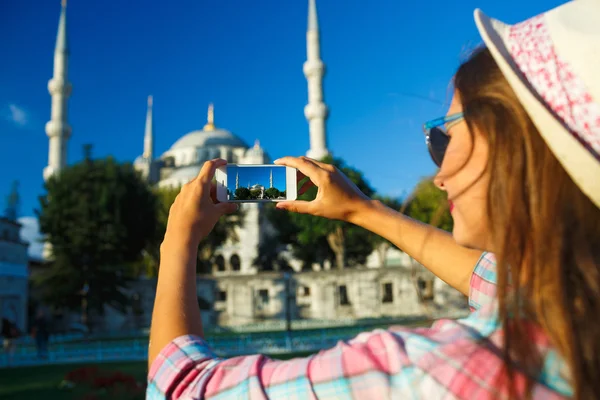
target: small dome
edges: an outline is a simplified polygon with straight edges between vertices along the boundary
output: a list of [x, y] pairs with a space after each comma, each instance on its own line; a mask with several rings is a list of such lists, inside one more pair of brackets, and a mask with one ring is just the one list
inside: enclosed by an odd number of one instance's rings
[[190, 132], [179, 139], [172, 145], [170, 150], [180, 149], [193, 147], [196, 148], [200, 147], [217, 146], [239, 147], [248, 148], [247, 144], [242, 140], [229, 131], [222, 129], [215, 129], [213, 130], [199, 130]]
[[144, 157], [140, 155], [141, 156], [136, 157], [136, 159], [134, 161], [134, 166], [138, 166], [146, 163], [144, 162], [146, 161]]

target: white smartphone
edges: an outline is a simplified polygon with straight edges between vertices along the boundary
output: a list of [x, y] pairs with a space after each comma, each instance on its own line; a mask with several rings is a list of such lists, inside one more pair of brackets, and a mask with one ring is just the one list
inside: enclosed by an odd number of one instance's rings
[[250, 202], [275, 202], [296, 200], [297, 196], [297, 171], [295, 168], [271, 164], [267, 165], [251, 165], [229, 164], [217, 169], [215, 175], [217, 186], [217, 200], [221, 202], [237, 202], [241, 203]]

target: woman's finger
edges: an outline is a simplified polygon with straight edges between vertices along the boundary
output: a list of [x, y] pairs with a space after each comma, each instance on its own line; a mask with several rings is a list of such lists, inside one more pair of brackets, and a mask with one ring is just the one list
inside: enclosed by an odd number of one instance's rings
[[216, 169], [222, 166], [227, 165], [227, 161], [222, 159], [216, 159], [205, 162], [199, 173], [198, 177], [201, 184], [206, 186], [210, 185], [214, 177]]
[[308, 159], [303, 157], [299, 158], [293, 157], [284, 157], [273, 162], [277, 165], [283, 165], [295, 168], [307, 177], [318, 185], [319, 183], [321, 174], [323, 170], [315, 164]]
[[216, 204], [220, 202], [217, 199], [217, 187], [215, 183], [213, 182], [211, 183], [210, 192], [210, 197], [213, 202], [214, 203]]
[[314, 201], [304, 201], [298, 200], [296, 201], [284, 201], [276, 203], [276, 208], [293, 212], [297, 213], [317, 215], [313, 213], [315, 213]]

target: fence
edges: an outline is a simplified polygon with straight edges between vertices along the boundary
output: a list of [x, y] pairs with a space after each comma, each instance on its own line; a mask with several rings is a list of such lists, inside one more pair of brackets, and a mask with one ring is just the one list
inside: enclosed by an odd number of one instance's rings
[[[5, 352], [0, 357], [0, 367], [30, 366], [35, 365], [119, 361], [143, 361], [147, 359], [147, 353], [148, 343], [147, 339], [126, 339], [118, 341], [99, 340], [87, 342], [79, 342], [50, 344], [48, 359], [38, 359], [35, 346], [29, 345], [18, 346], [11, 358]], [[342, 331], [327, 329], [313, 330], [309, 332], [295, 333], [279, 332], [262, 335], [256, 335], [242, 334], [236, 337], [214, 338], [208, 340], [212, 348], [221, 356], [225, 357], [246, 354], [260, 353], [273, 355], [292, 352], [311, 352], [334, 346], [338, 340], [346, 340], [357, 334], [362, 329], [355, 327]]]

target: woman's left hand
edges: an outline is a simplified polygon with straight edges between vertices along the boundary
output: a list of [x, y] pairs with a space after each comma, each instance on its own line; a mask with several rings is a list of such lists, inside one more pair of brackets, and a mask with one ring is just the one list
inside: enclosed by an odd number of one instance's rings
[[220, 159], [205, 162], [198, 176], [183, 186], [170, 209], [165, 237], [161, 247], [176, 245], [177, 246], [190, 246], [190, 248], [197, 248], [201, 240], [209, 234], [221, 216], [237, 211], [237, 205], [233, 203], [217, 203], [216, 198], [215, 186], [212, 182], [216, 169], [227, 164], [227, 161]]

